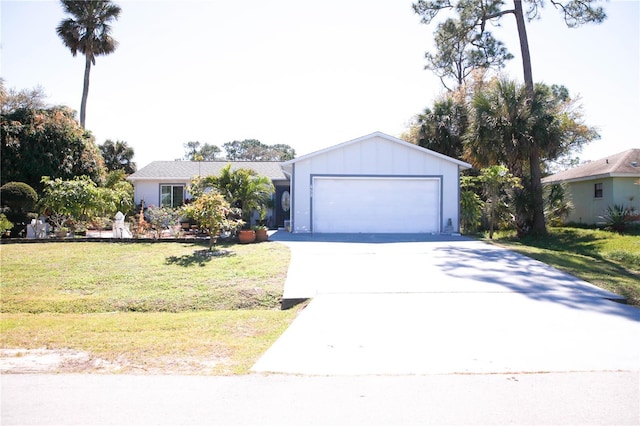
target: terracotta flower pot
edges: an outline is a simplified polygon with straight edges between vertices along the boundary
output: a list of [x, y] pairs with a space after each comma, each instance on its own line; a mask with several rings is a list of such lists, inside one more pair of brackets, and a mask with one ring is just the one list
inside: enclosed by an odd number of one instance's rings
[[259, 229], [255, 231], [256, 241], [259, 242], [267, 241], [268, 239], [268, 234], [266, 229]]
[[251, 230], [240, 230], [238, 234], [239, 240], [240, 243], [245, 244], [251, 243], [255, 241], [256, 240], [256, 236], [255, 231]]

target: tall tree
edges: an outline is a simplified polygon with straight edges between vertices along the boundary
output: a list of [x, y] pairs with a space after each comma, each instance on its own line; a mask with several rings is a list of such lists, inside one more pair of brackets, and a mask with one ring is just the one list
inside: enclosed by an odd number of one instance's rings
[[[531, 98], [526, 87], [508, 79], [493, 79], [490, 83], [474, 93], [469, 129], [465, 136], [465, 158], [479, 168], [500, 164], [506, 166], [511, 174], [521, 179], [522, 189], [515, 192], [516, 224], [520, 236], [535, 229], [535, 216], [537, 212], [537, 201], [532, 190], [533, 180], [529, 161], [532, 150], [536, 150], [540, 159], [546, 161], [552, 161], [570, 152], [599, 137], [596, 130], [584, 124], [580, 110], [575, 101], [570, 98], [565, 87], [540, 85], [535, 85], [535, 96]], [[540, 169], [540, 160], [536, 163]]]
[[105, 166], [108, 171], [122, 170], [127, 174], [132, 174], [137, 170], [136, 163], [132, 161], [134, 156], [134, 149], [128, 146], [127, 142], [118, 140], [114, 142], [108, 139], [103, 145], [98, 145], [102, 154]]
[[0, 119], [0, 139], [1, 143], [0, 158], [0, 179], [3, 184], [10, 181], [26, 182], [39, 192], [43, 187], [41, 181], [42, 176], [50, 176], [54, 178], [70, 179], [76, 176], [87, 175], [98, 184], [104, 179], [105, 171], [103, 159], [91, 133], [80, 126], [73, 111], [66, 107], [53, 107], [45, 109], [19, 109], [9, 114], [1, 114]]
[[190, 161], [216, 161], [221, 153], [221, 149], [218, 146], [207, 143], [202, 144], [198, 141], [189, 141], [183, 145], [185, 150], [184, 159]]
[[96, 56], [110, 54], [116, 50], [118, 43], [111, 35], [111, 23], [118, 19], [121, 11], [120, 7], [109, 0], [61, 0], [64, 12], [72, 16], [62, 20], [55, 31], [62, 40], [65, 46], [69, 48], [74, 58], [78, 51], [85, 56], [85, 68], [83, 89], [80, 112], [80, 125], [85, 128], [86, 109], [91, 65], [95, 65]]
[[[444, 87], [450, 91], [462, 86], [470, 75], [479, 68], [492, 68], [499, 69], [503, 67], [505, 62], [513, 57], [500, 41], [496, 40], [489, 32], [485, 32], [479, 39], [464, 28], [465, 22], [450, 18], [438, 25], [434, 33], [435, 53], [426, 52], [427, 65], [424, 67], [434, 72], [440, 79]], [[456, 86], [452, 86], [449, 80], [453, 80]]]
[[39, 85], [32, 89], [26, 89], [18, 90], [14, 88], [7, 89], [4, 84], [4, 79], [0, 78], [0, 114], [9, 114], [19, 109], [43, 109], [47, 107], [46, 99], [46, 95], [43, 88]]
[[[535, 94], [531, 60], [526, 29], [526, 21], [530, 21], [539, 17], [539, 13], [545, 4], [545, 0], [524, 0], [528, 5], [527, 11], [523, 10], [523, 0], [513, 0], [513, 8], [507, 8], [504, 0], [418, 0], [413, 6], [415, 12], [421, 16], [424, 23], [430, 24], [441, 10], [453, 10], [460, 19], [460, 32], [454, 37], [459, 40], [470, 39], [478, 51], [488, 51], [489, 44], [483, 41], [485, 37], [490, 44], [496, 40], [487, 36], [487, 23], [496, 22], [502, 17], [510, 14], [515, 17], [519, 37], [523, 68], [524, 80], [528, 98], [532, 100]], [[563, 14], [566, 24], [570, 27], [575, 27], [587, 23], [600, 23], [607, 17], [602, 7], [598, 6], [599, 0], [548, 0], [551, 4]], [[546, 227], [544, 215], [541, 175], [541, 162], [539, 141], [532, 140], [528, 155], [530, 174], [530, 187], [533, 197], [534, 218], [532, 229], [534, 233], [546, 234]]]
[[295, 150], [288, 145], [284, 144], [267, 145], [255, 139], [246, 139], [241, 141], [228, 142], [222, 145], [227, 154], [227, 159], [234, 161], [240, 160], [243, 161], [286, 161], [295, 158]]

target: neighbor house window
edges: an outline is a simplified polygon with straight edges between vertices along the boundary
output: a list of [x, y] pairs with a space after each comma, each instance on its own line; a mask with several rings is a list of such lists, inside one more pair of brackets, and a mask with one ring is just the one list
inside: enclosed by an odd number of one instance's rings
[[168, 207], [173, 208], [181, 206], [184, 202], [184, 195], [185, 189], [184, 185], [161, 185], [161, 198], [160, 203], [162, 207]]
[[603, 196], [603, 184], [601, 183], [596, 183], [594, 186], [594, 197], [597, 198], [602, 198]]

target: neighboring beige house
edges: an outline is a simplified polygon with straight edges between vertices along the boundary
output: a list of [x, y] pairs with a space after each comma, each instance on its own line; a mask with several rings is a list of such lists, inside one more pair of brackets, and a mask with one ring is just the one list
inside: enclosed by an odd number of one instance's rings
[[547, 177], [542, 180], [543, 184], [566, 183], [574, 208], [567, 217], [566, 222], [590, 224], [596, 224], [602, 221], [601, 217], [608, 207], [616, 204], [636, 208], [640, 208], [640, 149], [631, 149], [626, 151], [561, 172]]

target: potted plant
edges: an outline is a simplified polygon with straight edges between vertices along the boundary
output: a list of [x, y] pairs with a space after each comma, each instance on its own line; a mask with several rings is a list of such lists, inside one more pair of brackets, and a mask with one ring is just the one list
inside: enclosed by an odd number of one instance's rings
[[68, 236], [69, 232], [69, 228], [65, 227], [57, 227], [56, 229], [55, 227], [54, 235], [59, 238], [64, 238]]
[[255, 232], [255, 239], [258, 243], [259, 242], [267, 241], [268, 239], [267, 227], [263, 225], [257, 225], [252, 228]]
[[240, 229], [238, 232], [238, 238], [240, 243], [245, 244], [251, 243], [255, 241], [256, 239], [256, 232], [252, 229], [248, 229], [244, 228], [246, 229]]

